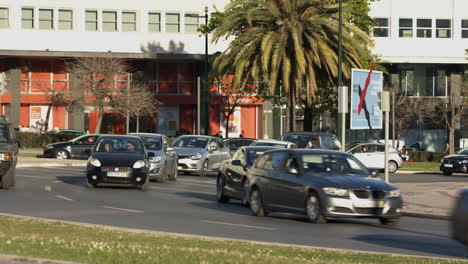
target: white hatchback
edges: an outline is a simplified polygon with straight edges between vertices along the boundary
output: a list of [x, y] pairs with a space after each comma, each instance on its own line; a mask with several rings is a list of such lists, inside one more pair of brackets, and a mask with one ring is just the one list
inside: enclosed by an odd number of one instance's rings
[[[362, 162], [367, 168], [372, 169], [376, 169], [383, 170], [385, 161], [385, 145], [378, 143], [360, 143], [356, 144], [351, 144], [346, 146], [346, 152], [353, 154], [356, 158]], [[403, 161], [399, 153], [395, 148], [389, 147], [389, 163], [388, 167], [390, 173], [394, 173], [403, 166]]]
[[297, 148], [296, 144], [287, 141], [269, 140], [265, 139], [261, 139], [253, 142], [250, 146], [267, 146], [272, 147], [287, 148], [292, 149]]

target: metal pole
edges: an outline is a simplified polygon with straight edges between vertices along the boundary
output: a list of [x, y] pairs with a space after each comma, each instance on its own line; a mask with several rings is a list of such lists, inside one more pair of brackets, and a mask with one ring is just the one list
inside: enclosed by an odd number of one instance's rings
[[[339, 42], [338, 55], [338, 86], [339, 92], [342, 92], [342, 88], [341, 90], [342, 84], [342, 48], [343, 50], [342, 43], [342, 21], [343, 17], [342, 0], [339, 0], [339, 34], [338, 38], [339, 36], [338, 44]], [[345, 130], [345, 119], [346, 113], [342, 113], [341, 116], [341, 130], [337, 130], [337, 132], [343, 134]], [[345, 147], [344, 148], [345, 142], [343, 139], [344, 135], [341, 135], [342, 142], [342, 146], [341, 150], [344, 151]], [[337, 117], [340, 118], [340, 115]], [[339, 121], [338, 124], [340, 124]]]
[[389, 160], [389, 149], [388, 151], [389, 146], [388, 141], [389, 143], [389, 111], [385, 111], [385, 162], [384, 166], [385, 170], [385, 180], [388, 184], [390, 182], [389, 179], [389, 172], [388, 168]]
[[201, 134], [200, 117], [200, 98], [201, 98], [200, 91], [201, 82], [200, 77], [197, 77], [197, 134], [199, 135]]
[[396, 139], [395, 132], [395, 92], [393, 92], [391, 93], [392, 99], [392, 146], [394, 149], [396, 145], [395, 140]]
[[[210, 100], [210, 91], [208, 81], [208, 31], [206, 31], [205, 34], [205, 52], [204, 69], [205, 89], [207, 101], [205, 116], [206, 117], [205, 124], [205, 134], [209, 135], [210, 131], [209, 130], [209, 117], [211, 101]], [[205, 22], [206, 30], [208, 27], [208, 8], [209, 7], [205, 6]]]

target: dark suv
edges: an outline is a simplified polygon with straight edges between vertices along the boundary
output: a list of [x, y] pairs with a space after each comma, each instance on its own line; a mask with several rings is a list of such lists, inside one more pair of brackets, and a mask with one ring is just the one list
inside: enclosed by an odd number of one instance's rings
[[279, 140], [295, 143], [298, 148], [315, 149], [340, 150], [341, 144], [337, 137], [334, 134], [321, 132], [288, 132], [280, 137]]
[[15, 131], [11, 123], [8, 122], [4, 116], [0, 116], [0, 189], [7, 189], [15, 185], [15, 170], [17, 162], [18, 148], [18, 144], [15, 135]]

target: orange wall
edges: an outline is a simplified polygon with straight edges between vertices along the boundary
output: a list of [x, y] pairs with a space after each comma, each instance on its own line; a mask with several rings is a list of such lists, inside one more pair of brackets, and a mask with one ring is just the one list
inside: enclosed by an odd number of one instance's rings
[[29, 127], [30, 123], [30, 121], [29, 116], [30, 118], [29, 111], [29, 105], [25, 104], [21, 104], [20, 109], [20, 124], [24, 127]]
[[179, 129], [180, 131], [184, 130], [189, 132], [191, 134], [195, 133], [194, 132], [193, 128], [194, 116], [194, 105], [180, 105], [179, 108]]
[[257, 123], [256, 116], [256, 107], [254, 106], [242, 106], [241, 109], [241, 124], [242, 136], [248, 138], [256, 138], [256, 121]]
[[59, 107], [53, 107], [53, 128], [57, 127], [57, 128], [61, 129], [65, 129], [66, 128], [65, 124], [66, 116], [66, 112], [65, 107], [61, 106], [57, 106]]
[[214, 105], [212, 104], [210, 108], [210, 131], [211, 135], [213, 135], [219, 131], [220, 131], [220, 105]]

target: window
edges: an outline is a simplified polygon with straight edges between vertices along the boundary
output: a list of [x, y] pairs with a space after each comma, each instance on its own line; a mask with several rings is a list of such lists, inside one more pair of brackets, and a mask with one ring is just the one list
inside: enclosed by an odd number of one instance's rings
[[59, 10], [59, 24], [58, 26], [59, 30], [72, 30], [73, 28], [73, 11], [71, 10]]
[[85, 27], [87, 31], [97, 31], [98, 29], [98, 16], [97, 11], [88, 11], [87, 9], [85, 16], [85, 21], [86, 25]]
[[148, 31], [151, 32], [160, 32], [161, 30], [161, 17], [160, 13], [149, 13], [148, 16]]
[[48, 30], [53, 29], [53, 10], [47, 9], [39, 9], [39, 29], [44, 29]]
[[9, 12], [8, 8], [0, 8], [0, 28], [8, 28], [9, 26]]
[[388, 37], [389, 35], [389, 27], [388, 18], [375, 18], [376, 26], [374, 27], [373, 36], [376, 37]]
[[103, 11], [103, 19], [102, 23], [103, 27], [103, 31], [105, 31], [112, 32], [117, 31], [117, 12], [113, 11]]
[[170, 13], [166, 14], [166, 32], [174, 33], [176, 32], [180, 32], [180, 15], [178, 14], [168, 14]]
[[286, 152], [277, 152], [272, 154], [272, 162], [273, 168], [279, 170], [286, 169], [286, 162], [287, 162], [289, 158], [289, 154]]
[[31, 8], [23, 8], [22, 11], [22, 29], [34, 29], [34, 10]]
[[413, 24], [412, 26], [413, 20], [411, 19], [399, 19], [399, 37], [405, 38], [408, 37], [413, 37]]
[[122, 12], [122, 31], [127, 32], [132, 32], [136, 31], [136, 13], [134, 12]]
[[198, 29], [199, 22], [199, 18], [197, 14], [185, 14], [185, 32], [190, 33], [196, 33]]
[[462, 20], [461, 23], [462, 33], [461, 31], [462, 35], [461, 33], [462, 38], [468, 38], [468, 20]]
[[446, 96], [447, 94], [448, 85], [447, 68], [442, 66], [439, 66], [420, 64], [401, 65], [398, 70], [399, 72], [400, 86], [407, 96]]
[[449, 19], [436, 19], [436, 38], [450, 38], [451, 36], [451, 20]]
[[430, 19], [417, 19], [417, 37], [420, 38], [431, 38], [432, 36], [432, 20]]

